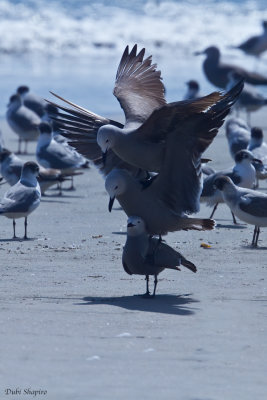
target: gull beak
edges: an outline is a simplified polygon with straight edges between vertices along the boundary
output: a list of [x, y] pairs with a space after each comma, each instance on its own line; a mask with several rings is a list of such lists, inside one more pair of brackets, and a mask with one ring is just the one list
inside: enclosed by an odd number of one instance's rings
[[130, 223], [127, 224], [127, 228], [130, 228], [136, 226], [134, 224], [130, 222]]
[[107, 153], [108, 150], [104, 151], [106, 152], [102, 152], [102, 160], [104, 167], [106, 165], [106, 161]]
[[260, 164], [262, 164], [264, 163], [260, 160], [256, 158], [253, 158], [252, 161]]
[[197, 56], [200, 55], [204, 54], [204, 51], [196, 51], [192, 53], [194, 54], [193, 55]]
[[113, 211], [112, 210], [113, 205], [115, 198], [116, 197], [110, 197], [108, 208], [109, 212]]

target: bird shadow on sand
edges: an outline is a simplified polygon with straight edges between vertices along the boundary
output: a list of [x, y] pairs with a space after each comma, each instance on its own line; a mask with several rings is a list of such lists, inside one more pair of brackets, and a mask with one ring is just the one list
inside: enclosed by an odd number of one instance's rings
[[239, 224], [223, 224], [217, 223], [216, 226], [216, 228], [221, 228], [234, 229], [238, 230], [239, 229], [247, 229], [247, 225], [241, 224], [237, 223]]
[[10, 238], [4, 239], [0, 239], [0, 243], [6, 243], [10, 242], [11, 243], [18, 242], [22, 243], [23, 242], [28, 242], [37, 240], [37, 238], [29, 238], [25, 239], [22, 237], [23, 238], [18, 237], [16, 238]]
[[[64, 198], [64, 196], [62, 200], [59, 200], [62, 198], [58, 196], [49, 196], [51, 197], [49, 198], [46, 197], [41, 199], [42, 202], [47, 203], [57, 203], [66, 204], [70, 204], [70, 202], [68, 201], [63, 200]], [[50, 198], [52, 197], [52, 199]], [[67, 199], [66, 197], [65, 199]]]
[[198, 303], [199, 301], [191, 297], [191, 294], [175, 295], [164, 295], [157, 295], [154, 297], [149, 298], [145, 298], [139, 295], [130, 296], [112, 297], [91, 297], [89, 296], [82, 299], [84, 303], [77, 303], [74, 305], [85, 305], [87, 306], [100, 305], [104, 304], [119, 307], [127, 310], [149, 312], [184, 316], [194, 315], [196, 308], [188, 308], [189, 305], [193, 303]]
[[250, 244], [246, 245], [242, 245], [241, 248], [248, 250], [256, 250], [254, 251], [261, 250], [265, 250], [266, 252], [267, 248], [266, 246], [256, 246], [258, 247], [253, 246]]
[[117, 231], [113, 231], [112, 234], [119, 235], [125, 235], [123, 236], [127, 235], [127, 232], [123, 232], [119, 231], [115, 232]]

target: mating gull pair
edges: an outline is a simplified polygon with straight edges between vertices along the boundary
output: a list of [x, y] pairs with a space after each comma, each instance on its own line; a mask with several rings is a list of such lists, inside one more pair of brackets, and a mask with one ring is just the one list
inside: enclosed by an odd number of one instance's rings
[[[125, 125], [97, 115], [58, 96], [57, 97], [69, 104], [72, 108], [55, 104], [61, 111], [51, 116], [61, 127], [62, 134], [68, 137], [72, 146], [95, 163], [106, 177], [106, 188], [111, 198], [109, 206], [110, 211], [115, 197], [117, 198], [128, 217], [137, 216], [143, 220], [147, 235], [162, 235], [172, 231], [193, 229], [204, 230], [214, 228], [214, 221], [209, 219], [191, 218], [187, 215], [199, 211], [199, 200], [202, 188], [201, 158], [202, 154], [212, 142], [243, 87], [242, 81], [227, 93], [214, 92], [207, 96], [197, 99], [166, 104], [164, 87], [161, 80], [161, 73], [157, 70], [150, 57], [144, 59], [145, 48], [138, 53], [136, 44], [130, 52], [127, 45], [120, 62], [116, 77], [114, 92], [125, 114]], [[147, 172], [158, 173], [147, 182], [143, 179]]]

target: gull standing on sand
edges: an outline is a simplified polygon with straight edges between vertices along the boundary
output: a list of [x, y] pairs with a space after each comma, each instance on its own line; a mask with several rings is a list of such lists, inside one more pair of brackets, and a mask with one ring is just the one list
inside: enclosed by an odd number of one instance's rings
[[12, 96], [11, 95], [6, 114], [7, 121], [11, 128], [19, 137], [18, 154], [22, 153], [21, 152], [21, 142], [25, 140], [25, 149], [24, 153], [27, 153], [27, 145], [28, 141], [36, 141], [39, 135], [38, 127], [41, 122], [40, 117], [33, 111], [29, 109], [25, 106], [22, 103], [21, 97], [17, 94]]
[[206, 54], [206, 58], [203, 64], [203, 69], [207, 79], [214, 85], [217, 87], [225, 89], [229, 81], [229, 72], [236, 72], [244, 78], [247, 83], [254, 85], [267, 85], [267, 77], [261, 75], [255, 72], [251, 72], [244, 69], [240, 67], [228, 64], [222, 63], [220, 60], [220, 53], [219, 49], [215, 46], [211, 46], [202, 51], [195, 52], [195, 56], [196, 55]]
[[227, 120], [225, 124], [226, 131], [226, 135], [228, 142], [229, 150], [232, 157], [234, 159], [237, 152], [244, 149], [247, 149], [250, 141], [250, 131], [248, 126], [246, 122], [239, 118], [233, 117]]
[[257, 247], [260, 230], [260, 227], [267, 227], [267, 194], [262, 193], [257, 191], [246, 189], [241, 188], [236, 186], [229, 177], [223, 176], [218, 178], [214, 181], [214, 185], [217, 189], [221, 191], [224, 201], [228, 205], [232, 212], [236, 215], [243, 221], [247, 223], [255, 226], [252, 243], [252, 246]]
[[[238, 100], [235, 105], [236, 110], [242, 110], [242, 109], [246, 112], [247, 120], [247, 124], [250, 125], [251, 121], [251, 112], [254, 112], [267, 105], [267, 98], [266, 98], [258, 92], [250, 85], [245, 83], [244, 87], [240, 95]], [[239, 82], [242, 77], [241, 75], [235, 72], [229, 72], [229, 82], [226, 89], [230, 90], [233, 87]]]
[[[223, 175], [230, 177], [236, 185], [246, 188], [252, 188], [255, 182], [256, 176], [256, 172], [254, 166], [251, 164], [256, 161], [260, 162], [259, 160], [254, 158], [253, 154], [247, 150], [241, 150], [235, 154], [235, 166], [231, 169], [219, 171], [214, 174], [210, 175], [204, 180], [202, 193], [201, 196], [201, 201], [206, 202], [209, 207], [214, 207], [210, 217], [212, 219], [219, 203], [223, 203], [224, 201], [221, 192], [216, 189], [214, 185], [215, 180], [219, 177]], [[236, 221], [233, 212], [232, 214], [233, 218], [233, 221], [236, 225]]]
[[[19, 181], [21, 174], [22, 169], [25, 162], [7, 149], [2, 149], [0, 152], [0, 172], [3, 177], [7, 183], [11, 186], [15, 185]], [[59, 184], [60, 195], [61, 193], [61, 183], [66, 180], [68, 180], [69, 174], [63, 174], [60, 170], [54, 169], [46, 169], [39, 165], [39, 170], [38, 181], [40, 185], [41, 193], [43, 195], [45, 195], [45, 191], [54, 185]]]
[[237, 46], [234, 46], [234, 48], [237, 48], [241, 50], [247, 54], [252, 55], [258, 58], [261, 54], [267, 50], [267, 21], [263, 21], [262, 23], [263, 29], [263, 33], [260, 35], [254, 36], [248, 39], [244, 42]]
[[[190, 116], [200, 114], [221, 101], [228, 101], [234, 103], [241, 89], [242, 82], [229, 93], [224, 94], [216, 92], [196, 100], [176, 102], [167, 104], [164, 95], [164, 87], [161, 81], [160, 71], [156, 71], [156, 65], [152, 63], [151, 56], [144, 59], [145, 48], [138, 53], [136, 44], [130, 52], [127, 46], [121, 59], [117, 72], [114, 93], [123, 108], [126, 120], [124, 126], [96, 115], [58, 96], [57, 97], [71, 105], [73, 109], [54, 104], [64, 112], [55, 116], [56, 120], [62, 127], [62, 134], [71, 139], [71, 144], [81, 153], [90, 159], [94, 159], [98, 154], [95, 147], [95, 137], [103, 153], [103, 166], [108, 158], [109, 164], [104, 170], [104, 174], [116, 167], [131, 169], [127, 164], [131, 165], [135, 172], [146, 171], [157, 172], [161, 169], [165, 155], [166, 143], [168, 132], [172, 128], [173, 124], [177, 125]], [[127, 165], [119, 165], [122, 161]]]
[[37, 178], [39, 171], [38, 165], [34, 162], [29, 161], [24, 164], [21, 175], [20, 180], [5, 193], [3, 198], [0, 202], [0, 215], [6, 216], [8, 218], [13, 219], [13, 238], [16, 238], [16, 232], [15, 230], [16, 222], [15, 220], [22, 217], [25, 219], [24, 224], [24, 239], [27, 239], [27, 217], [39, 206], [41, 198], [41, 193], [39, 184]]
[[[40, 136], [37, 144], [36, 153], [36, 157], [39, 164], [45, 168], [59, 169], [64, 173], [71, 173], [75, 170], [88, 167], [87, 161], [81, 156], [77, 152], [73, 152], [72, 149], [55, 141], [52, 136], [52, 128], [50, 124], [46, 122], [42, 122], [39, 126]], [[73, 188], [73, 179], [72, 180], [72, 184], [71, 188]], [[71, 174], [71, 179], [73, 176]]]
[[17, 88], [17, 92], [21, 97], [24, 105], [28, 108], [33, 111], [41, 118], [45, 115], [46, 111], [46, 108], [47, 104], [45, 100], [39, 96], [35, 94], [30, 92], [30, 90], [28, 86], [21, 86]]
[[127, 239], [123, 251], [122, 258], [122, 262], [125, 272], [131, 275], [133, 274], [144, 275], [146, 276], [146, 292], [144, 297], [150, 297], [149, 286], [149, 276], [154, 275], [154, 285], [153, 296], [155, 296], [158, 280], [156, 276], [166, 268], [170, 269], [179, 270], [178, 266], [182, 265], [193, 272], [197, 271], [196, 266], [185, 258], [179, 253], [166, 244], [148, 235], [144, 222], [140, 217], [132, 216], [128, 218], [127, 225]]

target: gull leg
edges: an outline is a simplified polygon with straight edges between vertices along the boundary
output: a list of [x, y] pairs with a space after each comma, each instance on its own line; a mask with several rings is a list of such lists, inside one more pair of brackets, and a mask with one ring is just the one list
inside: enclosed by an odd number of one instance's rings
[[28, 142], [26, 139], [25, 141], [24, 154], [27, 154], [27, 150]]
[[247, 111], [246, 115], [247, 117], [247, 123], [250, 128], [251, 126], [251, 116], [250, 112]]
[[157, 275], [155, 275], [154, 282], [154, 286], [153, 295], [151, 296], [155, 297], [157, 284], [158, 282]]
[[59, 182], [58, 184], [59, 196], [62, 196], [62, 182]]
[[236, 224], [237, 224], [237, 222], [234, 214], [231, 210], [232, 217], [233, 219], [233, 223]]
[[24, 234], [24, 239], [27, 239], [27, 225], [28, 225], [27, 221], [27, 217], [25, 217], [24, 224], [25, 233]]
[[253, 237], [251, 245], [254, 246], [255, 246], [255, 242], [257, 230], [257, 226], [255, 226], [254, 230]]
[[258, 245], [258, 240], [260, 232], [260, 229], [258, 225], [257, 230], [256, 237], [255, 244], [254, 244], [256, 248]]
[[71, 177], [71, 185], [69, 189], [70, 190], [75, 190], [74, 183], [74, 179], [72, 175]]
[[149, 286], [149, 275], [146, 275], [146, 292], [143, 296], [144, 298], [148, 298], [150, 297]]
[[218, 203], [216, 203], [211, 214], [209, 218], [211, 218], [209, 219], [213, 218], [213, 216], [218, 206]]
[[17, 154], [21, 154], [21, 140], [19, 137], [18, 144], [18, 149]]
[[16, 223], [15, 219], [13, 219], [13, 239], [17, 238], [15, 231]]

